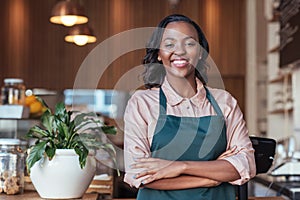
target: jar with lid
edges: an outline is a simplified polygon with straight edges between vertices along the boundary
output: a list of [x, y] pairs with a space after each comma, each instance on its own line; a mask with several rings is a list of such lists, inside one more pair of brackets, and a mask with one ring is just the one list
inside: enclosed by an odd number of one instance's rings
[[24, 84], [22, 79], [14, 78], [8, 78], [4, 79], [4, 84], [2, 88], [1, 89], [1, 101], [2, 105], [11, 104], [15, 104], [24, 105], [25, 103], [25, 92], [26, 88]]
[[0, 141], [0, 193], [5, 192], [3, 193], [10, 194], [19, 194], [23, 193], [24, 189], [24, 181], [25, 161], [25, 154], [21, 148], [20, 149], [21, 141], [22, 140], [16, 139], [1, 138]]

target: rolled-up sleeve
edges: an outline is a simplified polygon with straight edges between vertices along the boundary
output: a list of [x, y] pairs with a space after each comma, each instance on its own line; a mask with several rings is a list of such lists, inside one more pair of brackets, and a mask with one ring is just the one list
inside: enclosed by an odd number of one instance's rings
[[238, 172], [241, 178], [236, 180], [229, 183], [236, 185], [240, 185], [248, 181], [256, 175], [256, 168], [254, 154], [254, 150], [251, 141], [249, 137], [249, 133], [244, 120], [243, 115], [235, 99], [232, 97], [231, 109], [226, 119], [227, 131], [227, 136], [228, 142], [227, 149], [233, 148], [235, 145], [237, 148], [237, 154], [222, 159], [226, 160], [232, 164]]
[[145, 157], [149, 157], [150, 153], [150, 146], [147, 135], [147, 123], [141, 111], [140, 112], [140, 107], [142, 103], [138, 103], [139, 99], [135, 94], [129, 101], [126, 108], [124, 116], [125, 127], [124, 128], [124, 154], [125, 174], [124, 181], [131, 186], [138, 188], [140, 186], [142, 179], [135, 179], [133, 176], [144, 169], [131, 169], [130, 167], [134, 162], [135, 158]]

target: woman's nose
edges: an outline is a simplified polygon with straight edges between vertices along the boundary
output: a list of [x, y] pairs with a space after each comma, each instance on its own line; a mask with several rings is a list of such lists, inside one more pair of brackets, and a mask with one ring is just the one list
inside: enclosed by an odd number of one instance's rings
[[177, 44], [175, 48], [174, 53], [177, 55], [184, 55], [186, 52], [185, 46], [182, 44]]

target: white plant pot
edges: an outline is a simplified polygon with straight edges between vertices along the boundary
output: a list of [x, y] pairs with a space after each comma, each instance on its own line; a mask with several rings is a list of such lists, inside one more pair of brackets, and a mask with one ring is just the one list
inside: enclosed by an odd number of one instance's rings
[[36, 162], [31, 169], [30, 178], [40, 197], [48, 199], [61, 199], [78, 198], [82, 197], [85, 192], [88, 188], [95, 174], [96, 170], [96, 161], [94, 156], [88, 156], [85, 167], [81, 170], [79, 163], [78, 156], [73, 149], [57, 149], [55, 155], [50, 162], [47, 158], [43, 163], [40, 161]]

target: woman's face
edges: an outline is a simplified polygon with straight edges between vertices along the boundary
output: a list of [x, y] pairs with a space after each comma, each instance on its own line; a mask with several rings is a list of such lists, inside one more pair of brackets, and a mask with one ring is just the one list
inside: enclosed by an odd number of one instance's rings
[[176, 77], [177, 78], [194, 78], [195, 72], [195, 68], [200, 58], [201, 54], [201, 50], [200, 46], [197, 32], [195, 28], [190, 24], [186, 22], [182, 22], [172, 22], [167, 25], [162, 37], [162, 40], [160, 45], [160, 49], [158, 53], [158, 59], [162, 59], [161, 60], [166, 70], [166, 74], [168, 78]]

